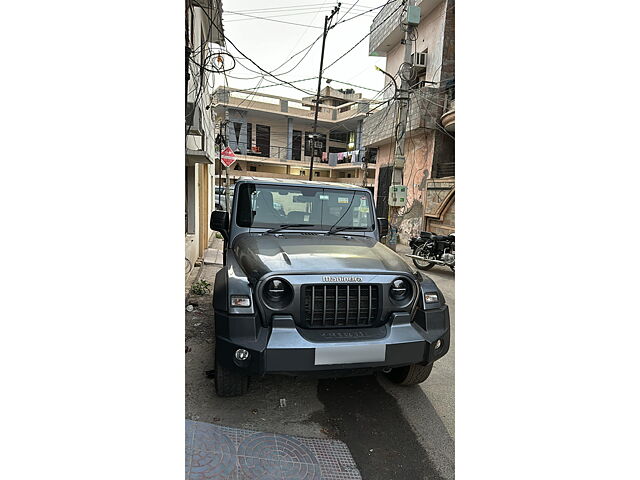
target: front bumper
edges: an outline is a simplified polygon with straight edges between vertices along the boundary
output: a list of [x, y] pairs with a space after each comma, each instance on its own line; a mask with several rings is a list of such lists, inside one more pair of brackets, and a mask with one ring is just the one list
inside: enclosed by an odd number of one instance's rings
[[[292, 317], [287, 315], [273, 317], [272, 328], [264, 328], [252, 317], [227, 316], [222, 312], [216, 312], [216, 358], [226, 367], [240, 370], [247, 374], [262, 375], [269, 373], [290, 374], [310, 374], [330, 371], [392, 368], [413, 364], [429, 364], [446, 354], [449, 348], [449, 308], [445, 305], [431, 310], [418, 310], [413, 319], [408, 313], [393, 313], [389, 321], [381, 327], [339, 330], [303, 330], [296, 326]], [[249, 351], [249, 358], [243, 361], [237, 360], [234, 354], [239, 347]], [[232, 323], [245, 321], [249, 327], [255, 327], [253, 335], [247, 335], [248, 330]], [[237, 333], [242, 331], [244, 335], [233, 335], [233, 330]], [[435, 348], [439, 339], [439, 348]]]

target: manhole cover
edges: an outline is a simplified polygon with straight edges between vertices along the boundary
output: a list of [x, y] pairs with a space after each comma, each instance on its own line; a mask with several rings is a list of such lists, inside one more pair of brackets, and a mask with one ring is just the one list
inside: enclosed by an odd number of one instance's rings
[[186, 480], [222, 479], [299, 480], [361, 480], [360, 474], [346, 445], [339, 441], [314, 438], [307, 438], [237, 429], [187, 420], [186, 425]]
[[245, 438], [239, 446], [237, 451], [239, 464], [244, 474], [249, 478], [264, 479], [317, 480], [321, 479], [318, 461], [313, 452], [294, 437], [264, 433], [256, 433]]

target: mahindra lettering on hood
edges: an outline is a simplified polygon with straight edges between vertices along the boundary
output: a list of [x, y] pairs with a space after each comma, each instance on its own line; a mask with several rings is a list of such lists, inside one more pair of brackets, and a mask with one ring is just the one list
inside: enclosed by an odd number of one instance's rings
[[362, 282], [362, 277], [358, 277], [354, 276], [350, 277], [340, 276], [324, 276], [322, 281], [329, 282], [353, 282], [355, 283]]
[[386, 372], [392, 381], [402, 385], [413, 385], [427, 380], [435, 361], [445, 355], [449, 348], [449, 312], [443, 295], [432, 280], [412, 267], [378, 240], [386, 233], [386, 220], [376, 218], [371, 192], [366, 188], [343, 184], [258, 178], [242, 178], [236, 183], [231, 211], [213, 211], [210, 227], [224, 237], [224, 266], [216, 275], [213, 296], [215, 316], [215, 371], [216, 391], [219, 396], [236, 396], [247, 392], [249, 377], [276, 374], [330, 376]]

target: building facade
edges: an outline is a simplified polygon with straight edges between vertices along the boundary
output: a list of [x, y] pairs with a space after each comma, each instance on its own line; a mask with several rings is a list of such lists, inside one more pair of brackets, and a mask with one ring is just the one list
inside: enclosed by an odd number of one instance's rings
[[[390, 102], [383, 108], [378, 109], [364, 120], [362, 142], [365, 147], [377, 148], [376, 183], [374, 187], [377, 203], [377, 216], [388, 217], [388, 192], [391, 185], [399, 114], [397, 86], [404, 77], [410, 85], [408, 95], [409, 100], [408, 117], [405, 132], [405, 161], [401, 183], [407, 187], [407, 205], [400, 209], [397, 224], [401, 243], [423, 230], [444, 234], [453, 232], [455, 227], [455, 69], [455, 29], [454, 16], [455, 0], [420, 0], [410, 1], [395, 0], [386, 5], [372, 21], [369, 47], [370, 55], [387, 57], [385, 71], [396, 80], [387, 78], [383, 97]], [[419, 20], [409, 41], [411, 48], [411, 63], [405, 62], [405, 35], [408, 7], [413, 4], [419, 11]]]
[[[235, 152], [237, 160], [229, 169], [230, 184], [242, 176], [308, 179], [313, 145], [311, 139], [315, 109], [315, 97], [296, 99], [224, 87], [219, 87], [214, 94], [215, 111], [219, 122], [218, 131], [223, 135], [225, 144]], [[366, 159], [362, 139], [362, 123], [370, 107], [369, 101], [351, 90], [337, 90], [327, 86], [322, 92], [318, 114], [318, 123], [313, 171], [313, 180], [362, 185], [373, 190], [375, 183], [375, 151], [370, 152]], [[217, 173], [222, 175], [221, 184], [225, 183], [226, 172], [216, 163]]]
[[215, 156], [215, 112], [210, 108], [212, 95], [212, 74], [204, 67], [211, 62], [212, 54], [220, 46], [224, 46], [224, 39], [222, 23], [222, 9], [220, 0], [199, 0], [198, 6], [187, 0], [185, 16], [185, 98], [185, 258], [192, 267], [202, 258], [212, 233], [209, 228], [209, 216], [214, 207], [212, 200], [213, 182], [213, 163]]

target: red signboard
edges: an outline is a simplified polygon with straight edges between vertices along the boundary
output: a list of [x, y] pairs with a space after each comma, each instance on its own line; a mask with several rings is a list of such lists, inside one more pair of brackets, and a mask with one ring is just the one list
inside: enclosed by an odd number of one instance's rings
[[221, 162], [224, 166], [229, 167], [236, 161], [236, 156], [233, 151], [229, 146], [222, 151], [221, 156]]

